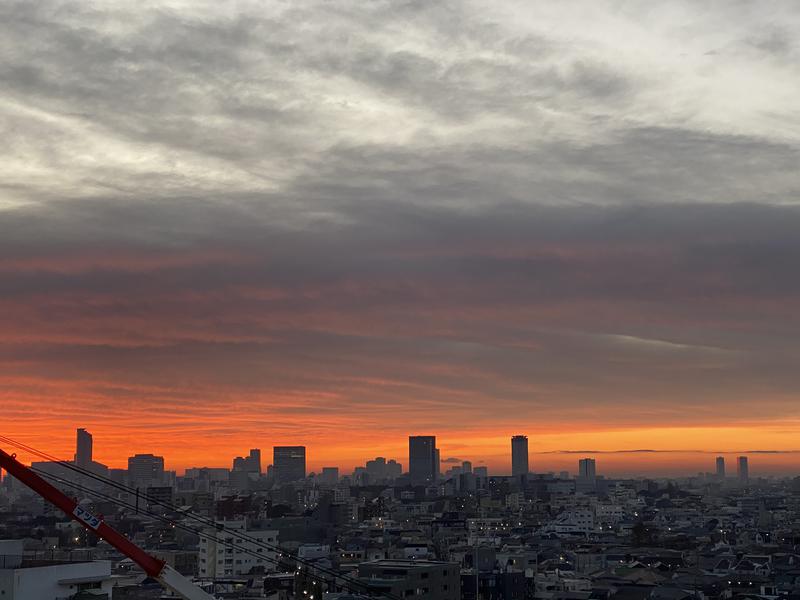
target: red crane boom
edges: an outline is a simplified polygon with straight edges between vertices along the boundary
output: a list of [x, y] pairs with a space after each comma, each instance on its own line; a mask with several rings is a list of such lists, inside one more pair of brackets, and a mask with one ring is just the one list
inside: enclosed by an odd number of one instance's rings
[[85, 510], [75, 501], [18, 461], [15, 455], [10, 455], [0, 448], [0, 467], [43, 498], [53, 504], [68, 516], [87, 529], [92, 531], [141, 567], [147, 575], [155, 579], [186, 600], [215, 600], [212, 596], [196, 586], [164, 562], [152, 556], [140, 548], [123, 535], [107, 524], [100, 518]]

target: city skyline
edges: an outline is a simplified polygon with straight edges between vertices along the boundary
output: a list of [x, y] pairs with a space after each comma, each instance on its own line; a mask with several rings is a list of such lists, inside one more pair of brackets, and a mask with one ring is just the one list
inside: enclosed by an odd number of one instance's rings
[[[744, 454], [758, 457], [759, 471], [765, 474], [788, 475], [800, 472], [800, 449], [790, 446], [778, 449], [766, 443], [703, 449], [699, 442], [708, 430], [696, 431], [697, 440], [687, 442], [683, 447], [670, 447], [668, 443], [676, 432], [654, 429], [648, 430], [586, 433], [582, 435], [547, 434], [529, 435], [531, 465], [534, 472], [574, 470], [573, 458], [579, 454], [602, 457], [609, 473], [617, 475], [689, 475], [704, 471], [715, 471], [707, 465], [717, 456], [725, 456], [726, 464], [735, 466], [737, 456]], [[230, 468], [232, 460], [249, 447], [271, 448], [275, 446], [306, 445], [309, 453], [309, 470], [318, 470], [325, 466], [339, 466], [348, 470], [363, 465], [365, 460], [380, 456], [400, 461], [405, 465], [408, 461], [407, 434], [400, 433], [390, 438], [384, 436], [379, 445], [371, 443], [355, 448], [350, 444], [343, 447], [340, 440], [333, 440], [331, 444], [283, 437], [267, 443], [259, 442], [270, 436], [234, 438], [224, 444], [211, 444], [189, 451], [152, 439], [148, 441], [128, 441], [102, 426], [98, 427], [85, 427], [97, 441], [99, 431], [105, 446], [94, 448], [95, 460], [113, 466], [123, 466], [128, 456], [137, 453], [152, 453], [164, 456], [176, 470], [203, 466]], [[442, 469], [448, 468], [457, 461], [469, 460], [477, 466], [488, 466], [495, 472], [511, 471], [510, 437], [516, 434], [516, 429], [508, 429], [508, 435], [485, 436], [476, 444], [456, 437], [437, 435], [442, 451]], [[15, 436], [26, 443], [45, 450], [65, 460], [71, 460], [75, 452], [75, 432], [56, 430], [45, 437], [36, 435]], [[575, 446], [566, 447], [562, 441], [579, 439]], [[733, 437], [744, 434], [742, 430], [729, 432]]]
[[[754, 477], [789, 476], [796, 475], [795, 461], [800, 457], [800, 451], [777, 452], [764, 450], [688, 451], [640, 449], [603, 451], [584, 449], [571, 450], [528, 452], [538, 457], [536, 463], [540, 468], [530, 468], [527, 472], [533, 474], [566, 473], [581, 479], [585, 464], [591, 464], [591, 473], [595, 473], [595, 464], [599, 461], [601, 466], [597, 476], [680, 477], [694, 476], [699, 474], [748, 480], [750, 457], [757, 457], [757, 471]], [[272, 450], [273, 458], [271, 462], [261, 460], [262, 448], [251, 448], [245, 457], [232, 454], [228, 457], [218, 457], [208, 463], [178, 464], [170, 462], [169, 456], [159, 456], [157, 452], [139, 452], [108, 464], [93, 460], [91, 464], [112, 468], [121, 468], [132, 459], [159, 460], [162, 470], [174, 471], [181, 475], [184, 471], [202, 468], [222, 468], [234, 472], [241, 470], [264, 474], [275, 467], [277, 454], [290, 457], [286, 463], [292, 471], [291, 481], [297, 472], [319, 474], [332, 467], [344, 475], [368, 467], [375, 458], [399, 463], [412, 482], [420, 483], [431, 482], [429, 476], [416, 477], [411, 472], [413, 440], [431, 440], [432, 448], [437, 458], [440, 454], [436, 436], [411, 435], [406, 438], [405, 452], [393, 457], [388, 454], [366, 455], [349, 463], [337, 463], [324, 448], [320, 448], [318, 456], [305, 445], [278, 445], [265, 447], [266, 451]], [[510, 437], [511, 444], [504, 455], [479, 456], [462, 453], [460, 457], [446, 455], [441, 459], [437, 477], [441, 477], [452, 467], [460, 467], [464, 464], [488, 469], [492, 476], [514, 476], [515, 442], [522, 437], [527, 448], [527, 436], [516, 434]], [[78, 448], [85, 447], [85, 439], [92, 440], [94, 435], [85, 428], [78, 428], [74, 457], [77, 465]], [[736, 464], [736, 475], [726, 473], [725, 461]], [[629, 461], [630, 455], [639, 457], [634, 468]], [[744, 477], [740, 476], [742, 457], [745, 462]], [[278, 480], [282, 479], [280, 466], [274, 474]], [[21, 448], [20, 459], [25, 460], [27, 453]], [[34, 462], [41, 459], [29, 455]], [[437, 469], [435, 461], [429, 468]], [[424, 460], [434, 461], [434, 455]]]

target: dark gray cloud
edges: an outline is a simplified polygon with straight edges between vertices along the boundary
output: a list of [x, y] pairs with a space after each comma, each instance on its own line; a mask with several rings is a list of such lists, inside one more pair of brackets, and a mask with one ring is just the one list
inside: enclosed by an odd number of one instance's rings
[[[800, 329], [795, 310], [800, 290], [793, 275], [800, 266], [800, 213], [795, 207], [740, 204], [573, 207], [498, 205], [480, 212], [390, 205], [349, 213], [345, 222], [323, 220], [298, 226], [271, 219], [271, 211], [259, 212], [260, 203], [242, 199], [231, 206], [195, 203], [190, 211], [163, 204], [118, 204], [95, 200], [15, 213], [16, 218], [5, 222], [1, 288], [5, 306], [4, 337], [7, 357], [30, 362], [32, 374], [92, 380], [99, 371], [116, 380], [167, 387], [177, 372], [192, 382], [201, 398], [209, 389], [336, 391], [341, 411], [376, 405], [371, 381], [382, 381], [383, 410], [393, 410], [411, 393], [435, 398], [431, 405], [417, 404], [421, 413], [457, 405], [464, 420], [495, 408], [484, 403], [491, 397], [517, 413], [596, 419], [609, 407], [624, 408], [612, 421], [629, 424], [649, 419], [683, 422], [691, 405], [691, 422], [715, 422], [721, 406], [736, 406], [743, 419], [785, 413], [799, 384], [794, 340]], [[54, 232], [36, 244], [21, 243], [43, 231]], [[110, 236], [119, 222], [129, 226]], [[197, 373], [198, 365], [215, 365]]]

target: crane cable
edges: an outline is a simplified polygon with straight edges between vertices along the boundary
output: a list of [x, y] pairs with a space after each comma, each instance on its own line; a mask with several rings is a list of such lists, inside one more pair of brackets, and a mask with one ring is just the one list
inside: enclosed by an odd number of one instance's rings
[[[146, 509], [138, 508], [140, 512], [156, 520], [187, 532], [211, 539], [221, 545], [238, 550], [243, 553], [265, 560], [279, 567], [284, 567], [287, 565], [279, 560], [257, 552], [235, 542], [231, 542], [206, 533], [200, 529], [175, 521], [167, 517]], [[63, 478], [56, 476], [34, 467], [30, 467], [32, 471], [55, 482], [71, 487], [87, 494], [113, 503], [131, 510], [137, 510], [137, 507], [133, 504]], [[347, 582], [339, 583], [334, 580], [333, 586], [339, 585], [352, 592], [361, 593], [364, 587], [369, 587], [369, 584], [359, 582], [360, 588], [355, 590], [353, 585]], [[384, 597], [394, 600], [400, 600], [398, 596], [384, 594]], [[312, 578], [330, 583], [321, 577], [315, 577], [312, 573]], [[229, 533], [239, 533], [234, 530], [228, 530]], [[336, 575], [337, 580], [342, 578]]]
[[[334, 570], [319, 566], [284, 549], [279, 546], [275, 546], [248, 535], [243, 531], [229, 529], [219, 524], [216, 520], [207, 518], [191, 511], [184, 511], [173, 504], [142, 494], [136, 489], [89, 471], [70, 462], [61, 460], [54, 456], [6, 436], [0, 435], [0, 440], [15, 447], [50, 461], [102, 483], [128, 493], [137, 494], [153, 504], [162, 506], [168, 509], [181, 514], [219, 531], [227, 531], [256, 545], [292, 559], [296, 562], [342, 581], [349, 583], [350, 591], [354, 591], [353, 586], [361, 591], [368, 590], [375, 591], [373, 585], [346, 575], [341, 574]], [[109, 501], [136, 510], [135, 506], [97, 491], [79, 485], [67, 480], [62, 480], [63, 484], [70, 485], [87, 493], [93, 493]], [[401, 600], [399, 596], [380, 591], [382, 595], [393, 600]], [[156, 518], [163, 519], [159, 514], [140, 509], [139, 510]], [[206, 535], [199, 530], [183, 525], [182, 528], [186, 528], [199, 535]], [[172, 524], [176, 524], [171, 520], [167, 519]], [[51, 477], [55, 476], [43, 473]], [[257, 556], [263, 558], [262, 554]]]
[[[375, 591], [373, 585], [358, 579], [337, 572], [291, 554], [279, 547], [271, 545], [251, 536], [244, 535], [241, 531], [228, 529], [214, 521], [191, 512], [183, 513], [218, 530], [234, 533], [256, 545], [286, 556], [305, 566], [316, 570], [344, 583], [343, 587], [347, 587], [352, 591]], [[135, 489], [103, 477], [68, 462], [59, 460], [55, 457], [37, 449], [4, 436], [0, 435], [0, 440], [4, 441], [26, 451], [47, 459], [96, 480], [113, 486], [131, 493], [138, 493]], [[62, 483], [76, 488], [80, 487], [85, 493], [93, 493], [115, 503], [134, 509], [135, 506], [88, 488], [81, 486], [63, 478]], [[385, 597], [399, 600], [401, 599], [380, 589], [378, 592]], [[178, 508], [167, 503], [159, 502], [145, 495], [146, 498], [164, 506], [170, 506], [177, 512]], [[155, 518], [164, 519], [159, 514], [149, 511], [141, 510]], [[205, 535], [202, 531], [191, 528], [190, 530], [199, 535]], [[44, 473], [49, 476], [56, 477], [50, 474]]]

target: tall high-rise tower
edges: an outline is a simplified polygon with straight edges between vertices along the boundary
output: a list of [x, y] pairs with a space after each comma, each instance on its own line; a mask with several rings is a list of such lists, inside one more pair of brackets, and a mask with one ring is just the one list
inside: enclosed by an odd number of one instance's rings
[[275, 446], [273, 449], [273, 471], [275, 479], [278, 483], [284, 483], [306, 479], [306, 450], [305, 446]]
[[589, 458], [579, 459], [579, 471], [578, 478], [588, 483], [594, 483], [596, 480], [596, 464], [595, 459]]
[[739, 456], [737, 459], [737, 473], [739, 481], [746, 484], [749, 480], [749, 473], [748, 456]]
[[409, 436], [409, 475], [412, 483], [417, 484], [433, 483], [436, 479], [439, 468], [435, 436]]
[[724, 479], [726, 475], [725, 466], [725, 461], [724, 457], [720, 456], [716, 458], [716, 476], [720, 479]]
[[93, 458], [93, 439], [91, 434], [83, 428], [77, 429], [76, 451], [74, 460], [77, 466], [87, 468], [91, 465]]
[[516, 435], [511, 438], [512, 468], [512, 476], [524, 475], [529, 473], [529, 461], [528, 438], [524, 435]]

